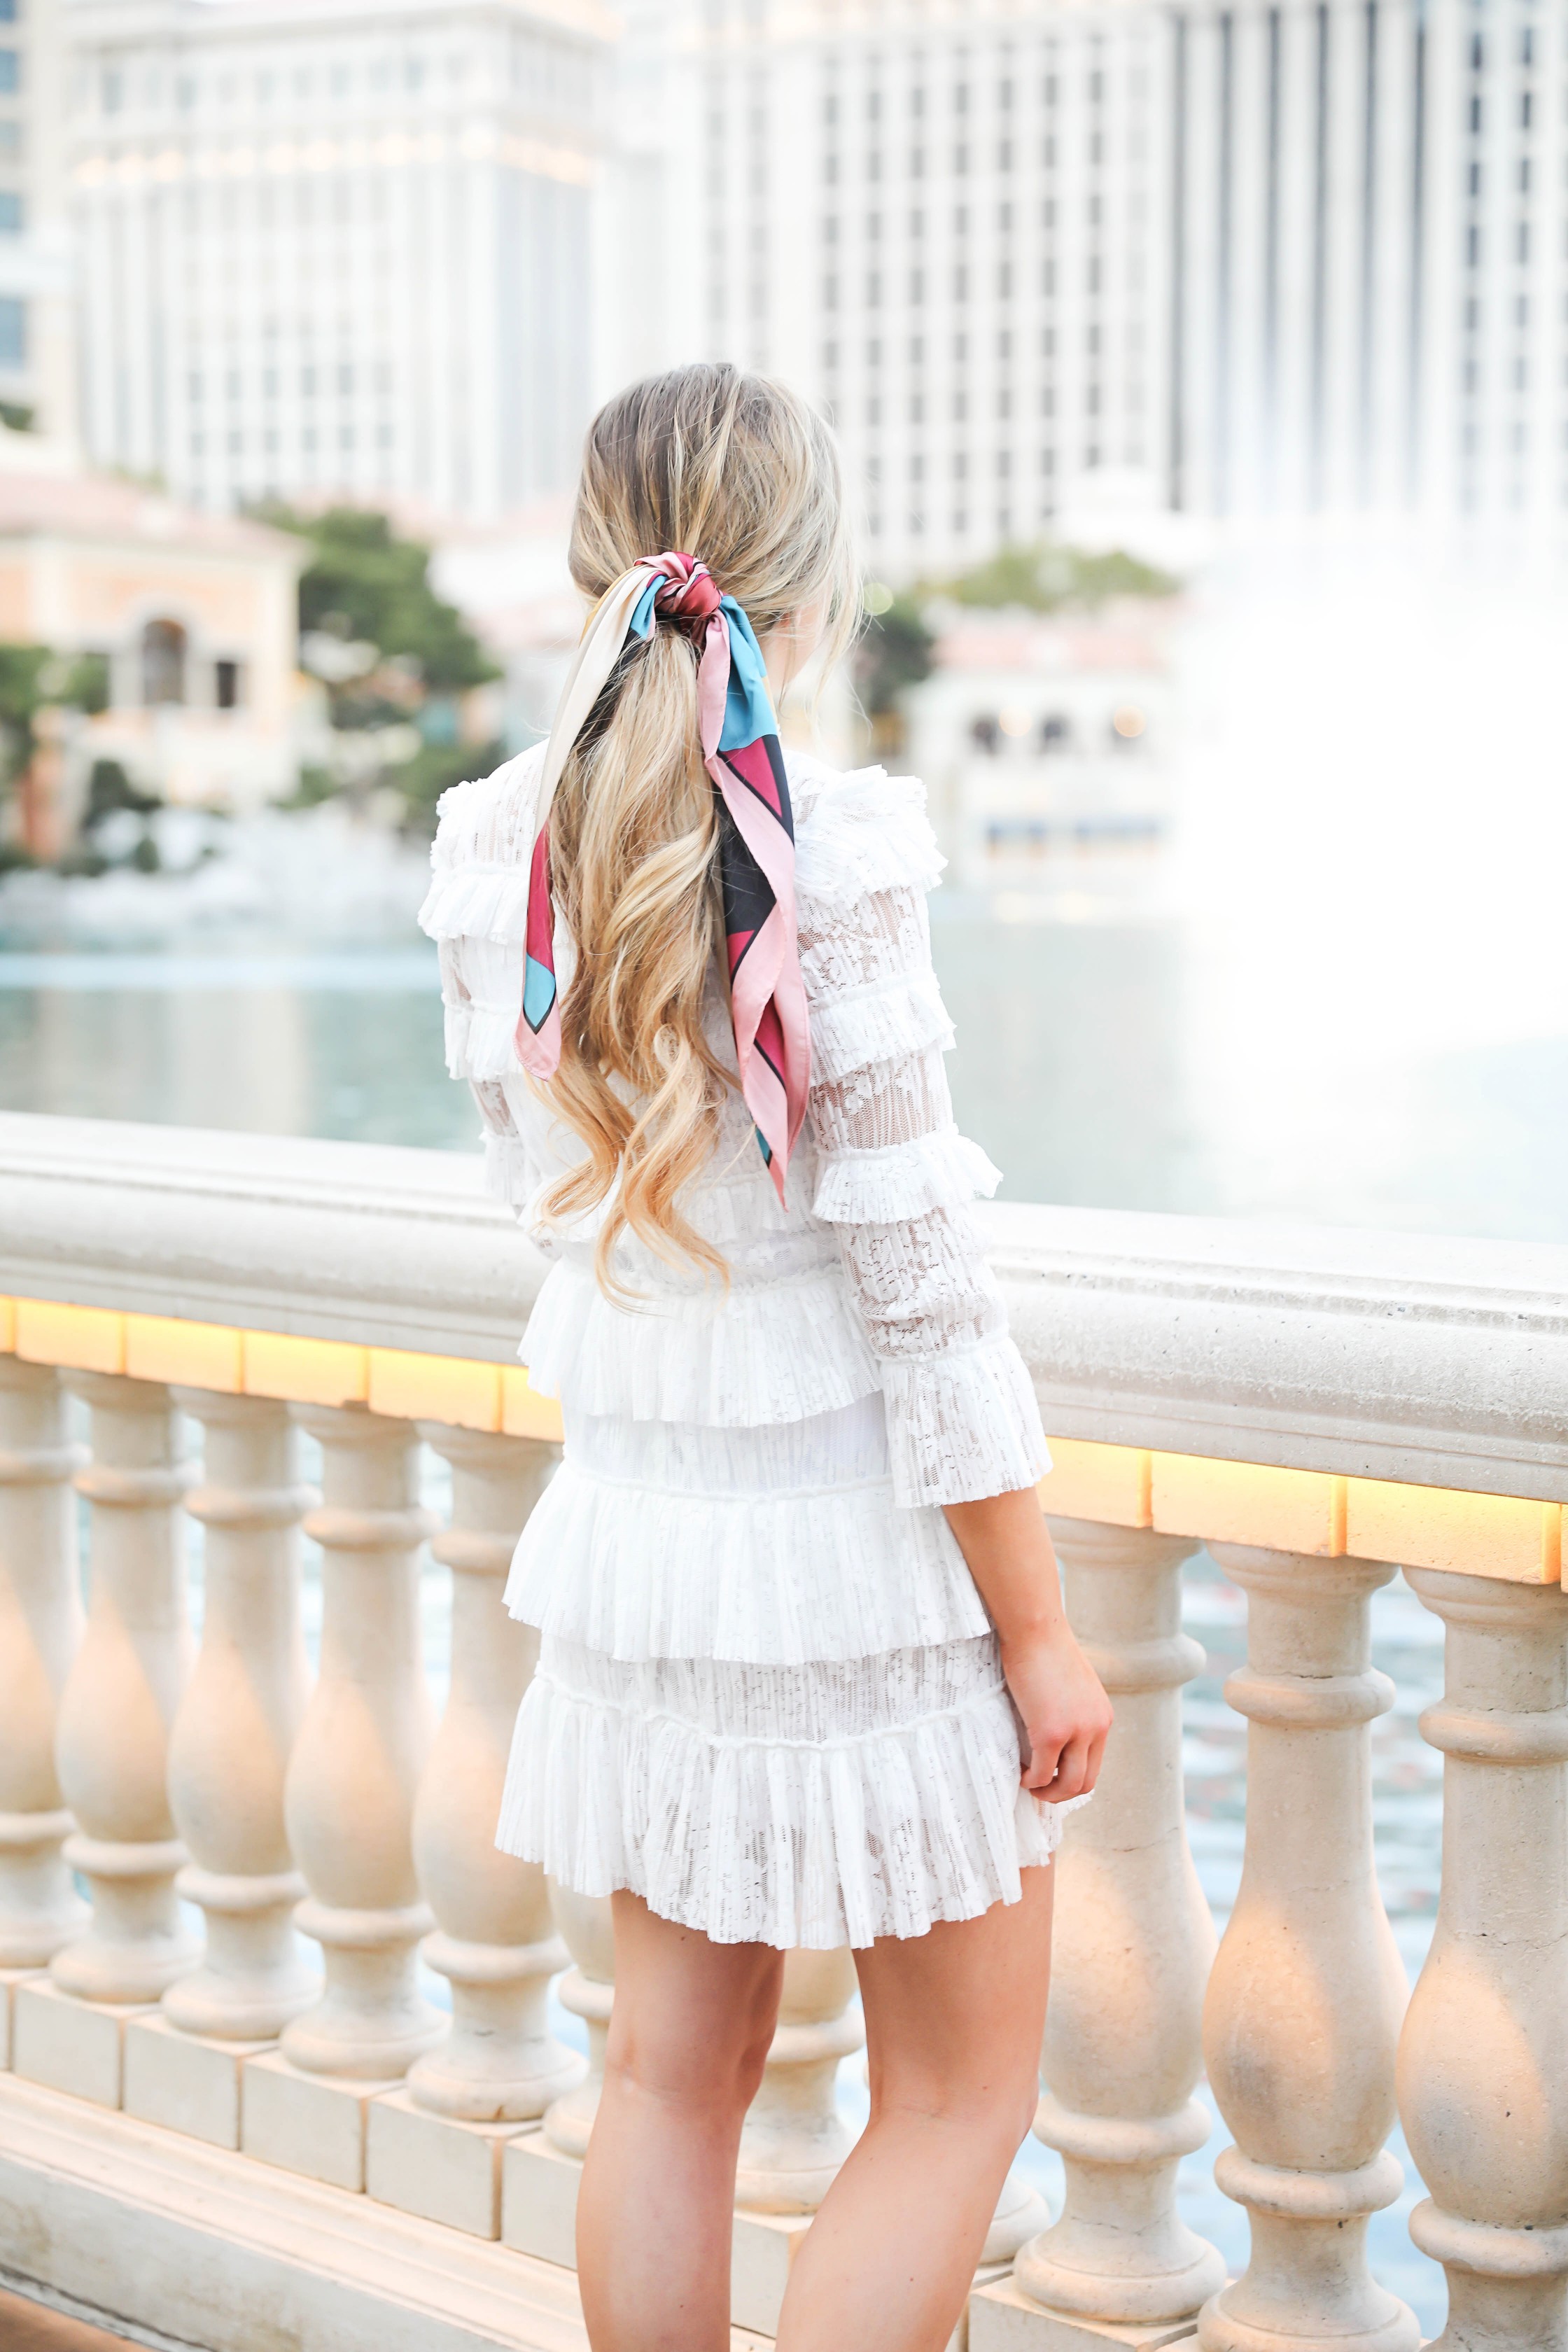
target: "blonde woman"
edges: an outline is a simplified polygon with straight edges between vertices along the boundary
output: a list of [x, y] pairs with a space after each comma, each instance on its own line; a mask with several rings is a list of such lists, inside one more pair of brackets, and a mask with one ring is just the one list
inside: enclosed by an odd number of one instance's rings
[[702, 364], [640, 383], [605, 407], [589, 432], [570, 562], [592, 610], [549, 741], [444, 800], [425, 926], [441, 943], [452, 1069], [474, 1083], [497, 1181], [552, 1261], [521, 1349], [534, 1388], [562, 1400], [565, 1457], [520, 1543], [507, 1603], [542, 1633], [539, 1664], [519, 1717], [497, 1842], [583, 1895], [612, 1896], [617, 1973], [605, 2088], [580, 2186], [577, 2254], [594, 2352], [719, 2352], [729, 2344], [730, 2219], [740, 2130], [773, 2034], [785, 1950], [853, 1946], [864, 1999], [872, 2093], [869, 2125], [836, 2179], [790, 2275], [779, 2352], [940, 2352], [957, 2321], [1007, 2168], [1032, 2118], [1048, 1968], [1052, 1872], [1061, 1807], [1093, 1789], [1110, 1710], [1066, 1622], [1035, 1484], [1047, 1463], [1035, 1400], [968, 1212], [996, 1172], [953, 1129], [942, 1057], [952, 1036], [931, 970], [924, 898], [940, 865], [917, 783], [780, 752], [774, 709], [812, 656], [845, 653], [859, 605], [831, 435], [813, 412], [765, 379]]

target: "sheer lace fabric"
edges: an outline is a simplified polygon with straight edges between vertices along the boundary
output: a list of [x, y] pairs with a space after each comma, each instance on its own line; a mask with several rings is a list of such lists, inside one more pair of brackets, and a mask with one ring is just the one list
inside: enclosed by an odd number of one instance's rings
[[963, 1919], [1019, 1894], [1019, 1868], [1048, 1859], [1059, 1835], [1053, 1812], [1019, 1788], [1016, 1737], [990, 1637], [849, 1661], [787, 1666], [665, 1659], [629, 1664], [548, 1634], [514, 1734], [498, 1842], [538, 1860], [561, 1882], [588, 1895], [631, 1887], [657, 1911], [717, 1939], [823, 1948], [923, 1933], [939, 1919]]
[[[521, 1712], [498, 1838], [586, 1893], [631, 1885], [661, 1912], [725, 1939], [823, 1945], [910, 1934], [1016, 1896], [1019, 1866], [1049, 1856], [1059, 1812], [1019, 1795], [1016, 1728], [984, 1610], [939, 1506], [1031, 1484], [1047, 1465], [1036, 1402], [968, 1209], [997, 1172], [955, 1129], [942, 1057], [952, 1035], [931, 969], [925, 896], [941, 866], [916, 784], [871, 770], [846, 777], [792, 756], [800, 945], [813, 1032], [809, 1120], [779, 1204], [738, 1094], [725, 1098], [711, 1164], [683, 1205], [727, 1257], [729, 1287], [674, 1270], [626, 1237], [616, 1261], [640, 1297], [632, 1310], [607, 1301], [592, 1273], [603, 1208], [565, 1227], [541, 1223], [540, 1198], [581, 1148], [521, 1078], [514, 1055], [536, 753], [445, 800], [424, 922], [440, 941], [449, 1066], [475, 1087], [492, 1183], [555, 1259], [520, 1349], [534, 1387], [563, 1401], [565, 1458], [519, 1542], [507, 1605], [542, 1631], [540, 1667]], [[717, 974], [710, 993], [710, 1036], [724, 1056], [728, 1010]]]

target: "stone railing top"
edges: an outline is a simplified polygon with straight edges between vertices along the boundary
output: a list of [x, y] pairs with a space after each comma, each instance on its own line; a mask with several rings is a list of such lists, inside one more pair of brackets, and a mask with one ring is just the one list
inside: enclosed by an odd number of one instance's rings
[[[1568, 1247], [997, 1203], [980, 1213], [1051, 1433], [1163, 1451], [1568, 1502]], [[483, 1193], [479, 1159], [457, 1153], [13, 1114], [0, 1115], [0, 1294], [509, 1363], [545, 1265], [504, 1210]]]
[[487, 1196], [477, 1155], [256, 1134], [5, 1113], [0, 1116], [0, 1293], [510, 1363], [546, 1266], [504, 1207]]

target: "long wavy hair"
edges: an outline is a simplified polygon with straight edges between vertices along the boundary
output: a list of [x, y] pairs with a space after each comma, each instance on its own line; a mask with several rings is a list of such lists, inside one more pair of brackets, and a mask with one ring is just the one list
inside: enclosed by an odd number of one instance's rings
[[[560, 1066], [545, 1090], [553, 1108], [586, 1145], [587, 1157], [555, 1183], [542, 1202], [546, 1222], [574, 1219], [609, 1200], [595, 1254], [598, 1282], [610, 1296], [631, 1296], [613, 1269], [613, 1250], [626, 1229], [667, 1263], [727, 1279], [725, 1259], [679, 1211], [679, 1194], [712, 1155], [728, 1074], [703, 1033], [703, 1002], [711, 970], [724, 971], [714, 791], [701, 757], [697, 699], [698, 646], [684, 630], [658, 625], [646, 639], [629, 639], [567, 761], [552, 806], [549, 851], [556, 903], [577, 952], [562, 996]], [[701, 363], [646, 379], [609, 401], [590, 425], [572, 534], [570, 568], [584, 595], [595, 602], [639, 557], [676, 549], [698, 557], [746, 612], [760, 641], [813, 606], [822, 614], [819, 678], [847, 650], [859, 621], [858, 584], [844, 514], [837, 446], [824, 420], [779, 383], [722, 363]]]

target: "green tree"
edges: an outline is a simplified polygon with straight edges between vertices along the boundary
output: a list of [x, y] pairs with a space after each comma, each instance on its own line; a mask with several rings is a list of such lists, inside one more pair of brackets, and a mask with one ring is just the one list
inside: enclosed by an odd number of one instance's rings
[[[108, 663], [99, 655], [61, 656], [43, 646], [0, 643], [0, 813], [15, 794], [37, 750], [37, 719], [39, 711], [51, 705], [95, 714], [109, 706]], [[0, 866], [16, 862], [18, 853], [0, 814]]]
[[1094, 607], [1119, 596], [1167, 597], [1178, 592], [1178, 579], [1121, 551], [1096, 553], [1044, 541], [1029, 546], [1006, 546], [973, 570], [946, 582], [931, 583], [931, 592], [945, 594], [963, 605], [990, 608], [1018, 606], [1045, 613], [1070, 607]]
[[397, 537], [384, 513], [337, 507], [317, 516], [303, 516], [279, 506], [263, 509], [261, 519], [307, 539], [312, 553], [298, 586], [301, 635], [319, 634], [374, 645], [381, 656], [416, 667], [419, 683], [430, 693], [454, 693], [492, 680], [500, 674], [458, 610], [437, 594], [429, 581], [430, 551], [416, 541]]
[[[385, 514], [347, 507], [309, 516], [274, 503], [259, 510], [259, 519], [307, 540], [311, 552], [299, 583], [299, 619], [306, 662], [325, 685], [332, 727], [347, 733], [416, 726], [424, 739], [416, 752], [387, 763], [378, 779], [402, 793], [410, 828], [433, 829], [435, 801], [448, 783], [495, 766], [503, 748], [498, 743], [458, 743], [454, 698], [502, 674], [457, 609], [438, 596], [429, 580], [430, 550], [398, 535]], [[318, 800], [334, 788], [329, 772], [311, 769], [301, 781], [301, 801]]]
[[869, 618], [856, 651], [856, 681], [864, 709], [873, 721], [896, 713], [902, 692], [930, 676], [935, 640], [914, 595], [906, 593], [893, 599], [884, 611]]

